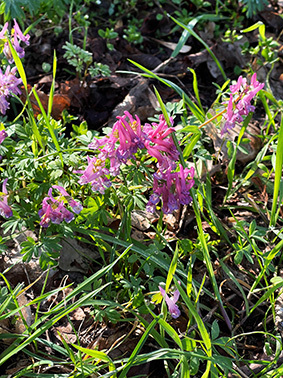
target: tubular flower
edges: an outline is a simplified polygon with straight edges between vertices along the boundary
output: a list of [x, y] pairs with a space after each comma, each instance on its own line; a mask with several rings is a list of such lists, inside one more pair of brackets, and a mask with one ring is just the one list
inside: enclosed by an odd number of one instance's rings
[[[154, 212], [158, 203], [162, 200], [163, 204], [163, 212], [170, 213], [179, 208], [180, 204], [187, 204], [191, 202], [191, 198], [189, 195], [189, 189], [193, 186], [194, 182], [193, 177], [194, 171], [186, 169], [180, 168], [180, 172], [173, 172], [176, 168], [176, 162], [179, 158], [179, 153], [171, 135], [175, 128], [167, 126], [167, 124], [162, 114], [159, 118], [159, 123], [146, 124], [142, 127], [140, 119], [137, 116], [133, 117], [129, 112], [125, 112], [123, 116], [118, 118], [111, 131], [108, 135], [100, 139], [95, 138], [89, 145], [89, 148], [98, 151], [98, 155], [92, 158], [88, 157], [88, 164], [85, 170], [76, 172], [82, 174], [79, 180], [79, 184], [84, 184], [91, 183], [93, 191], [98, 191], [103, 194], [106, 188], [111, 186], [110, 178], [119, 174], [121, 164], [125, 163], [130, 159], [136, 159], [135, 155], [139, 149], [144, 149], [150, 155], [157, 160], [157, 166], [158, 170], [153, 176], [153, 194], [151, 195], [147, 205], [147, 211]], [[174, 119], [170, 119], [172, 125]]]
[[135, 119], [128, 111], [123, 116], [118, 118], [111, 131], [108, 135], [100, 139], [95, 138], [88, 146], [91, 149], [100, 151], [97, 157], [92, 158], [88, 157], [88, 165], [84, 171], [78, 171], [83, 174], [79, 180], [79, 184], [84, 184], [91, 183], [93, 191], [98, 191], [103, 194], [106, 188], [111, 187], [111, 182], [108, 176], [117, 176], [120, 172], [120, 167], [122, 163], [126, 163], [128, 159], [135, 158], [134, 154], [138, 151], [139, 148], [144, 148], [144, 141], [147, 136], [143, 133], [140, 120], [136, 115]]
[[101, 156], [103, 158], [94, 157], [92, 158], [88, 157], [88, 165], [84, 171], [80, 171], [79, 173], [83, 173], [79, 180], [80, 185], [91, 183], [93, 191], [98, 191], [102, 194], [104, 194], [106, 188], [111, 186], [111, 182], [106, 175], [109, 175], [109, 170], [105, 166], [105, 157]]
[[17, 78], [15, 75], [17, 69], [15, 67], [11, 69], [8, 65], [4, 74], [0, 68], [0, 112], [5, 115], [6, 111], [9, 107], [9, 102], [8, 104], [7, 98], [12, 94], [13, 94], [17, 95], [21, 93], [20, 89], [17, 87], [22, 83], [21, 79]]
[[8, 218], [12, 216], [13, 214], [11, 209], [8, 204], [8, 199], [7, 201], [8, 193], [6, 188], [6, 184], [8, 180], [8, 178], [4, 180], [2, 186], [2, 192], [0, 196], [0, 215], [6, 218]]
[[2, 144], [2, 143], [8, 135], [6, 131], [5, 130], [1, 130], [0, 133], [0, 144]]
[[250, 112], [254, 112], [255, 108], [251, 103], [251, 101], [256, 95], [264, 86], [264, 83], [259, 83], [256, 78], [256, 73], [254, 73], [251, 78], [249, 86], [247, 82], [247, 79], [240, 76], [236, 84], [230, 86], [231, 93], [227, 107], [227, 112], [223, 116], [226, 120], [223, 127], [221, 131], [221, 136], [222, 136], [235, 126], [236, 123], [241, 123], [243, 120], [243, 116], [247, 116]]
[[[24, 35], [15, 19], [14, 20], [14, 26], [11, 32], [11, 42], [19, 57], [23, 58], [25, 54], [24, 49], [20, 46], [20, 42], [24, 42], [27, 45], [29, 45], [29, 41], [30, 37], [28, 34]], [[7, 41], [8, 39], [7, 32], [8, 26], [8, 22], [6, 22], [1, 32], [0, 33], [0, 39], [5, 40], [4, 50], [3, 51], [10, 64], [14, 62], [10, 49], [9, 45]]]
[[[78, 213], [83, 209], [80, 203], [72, 199], [63, 187], [55, 185], [48, 190], [48, 196], [44, 198], [42, 203], [42, 207], [39, 211], [38, 214], [41, 219], [40, 224], [43, 227], [48, 227], [50, 223], [59, 224], [64, 220], [69, 224], [74, 218], [74, 214], [65, 207], [64, 199], [60, 201], [63, 196], [72, 208], [74, 212]], [[52, 188], [59, 190], [62, 195], [58, 200], [53, 197], [52, 192]]]
[[168, 307], [169, 312], [174, 319], [178, 318], [181, 314], [181, 312], [176, 303], [178, 301], [179, 297], [180, 294], [178, 290], [175, 290], [173, 294], [173, 296], [169, 297], [165, 290], [160, 285], [159, 288], [161, 294], [165, 300], [166, 303]]
[[83, 207], [80, 202], [74, 200], [67, 192], [62, 186], [54, 185], [53, 184], [52, 188], [57, 189], [61, 194], [67, 201], [69, 205], [73, 210], [76, 214], [78, 214], [82, 211]]
[[[168, 168], [170, 165], [175, 170], [175, 162], [179, 159], [179, 154], [172, 138], [170, 134], [175, 130], [173, 127], [168, 127], [163, 115], [159, 115], [159, 123], [145, 124], [144, 128], [147, 138], [145, 142], [145, 146], [149, 154], [157, 159], [158, 163], [158, 168], [163, 170]], [[173, 125], [173, 121], [171, 118], [171, 122]]]
[[180, 164], [179, 166], [180, 172], [173, 172], [169, 169], [163, 172], [159, 171], [154, 174], [153, 193], [150, 197], [146, 207], [147, 212], [154, 212], [159, 201], [162, 200], [162, 209], [165, 214], [171, 213], [176, 210], [182, 205], [188, 205], [192, 200], [189, 190], [193, 187], [194, 183], [193, 177], [194, 175], [194, 169], [183, 168]]

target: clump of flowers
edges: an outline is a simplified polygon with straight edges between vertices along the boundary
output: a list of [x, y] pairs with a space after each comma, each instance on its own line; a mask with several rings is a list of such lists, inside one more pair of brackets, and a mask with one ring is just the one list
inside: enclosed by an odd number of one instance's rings
[[9, 107], [9, 102], [6, 100], [9, 98], [12, 93], [16, 95], [17, 95], [21, 94], [21, 90], [18, 87], [22, 82], [23, 81], [15, 76], [17, 70], [15, 66], [11, 69], [8, 65], [4, 74], [0, 68], [0, 112], [5, 115], [7, 110]]
[[6, 138], [8, 135], [6, 131], [5, 130], [1, 130], [0, 133], [0, 144], [2, 144], [2, 143]]
[[167, 124], [162, 114], [159, 118], [159, 123], [146, 123], [143, 127], [140, 120], [137, 116], [133, 117], [128, 111], [123, 116], [119, 117], [112, 130], [108, 135], [100, 139], [95, 138], [88, 148], [98, 151], [98, 155], [92, 158], [88, 157], [88, 165], [84, 171], [77, 171], [82, 174], [79, 180], [79, 184], [86, 184], [90, 183], [93, 191], [97, 191], [103, 194], [107, 188], [112, 185], [110, 177], [119, 175], [121, 164], [126, 163], [130, 159], [136, 160], [135, 155], [139, 149], [143, 150], [152, 157], [156, 158], [158, 171], [153, 176], [153, 193], [150, 198], [146, 207], [147, 211], [154, 212], [158, 203], [162, 200], [164, 213], [170, 213], [179, 208], [181, 204], [185, 205], [191, 202], [189, 191], [192, 187], [194, 183], [193, 177], [194, 173], [193, 169], [183, 168], [180, 164], [178, 173], [175, 171], [177, 167], [176, 162], [179, 158], [179, 153], [175, 145], [171, 135], [175, 128], [167, 126]]
[[[42, 207], [39, 211], [38, 214], [41, 219], [40, 224], [43, 227], [48, 227], [50, 223], [59, 224], [64, 220], [69, 224], [74, 218], [74, 213], [79, 214], [83, 207], [79, 202], [74, 200], [66, 191], [63, 187], [57, 185], [53, 185], [48, 192], [48, 196], [44, 198], [42, 203]], [[52, 189], [56, 189], [61, 193], [59, 199], [55, 199], [52, 194]], [[65, 206], [65, 202], [72, 208], [73, 212], [69, 211]]]
[[154, 176], [153, 193], [150, 197], [146, 207], [147, 212], [154, 212], [158, 203], [162, 200], [163, 206], [163, 212], [166, 214], [171, 213], [175, 210], [179, 209], [180, 205], [186, 205], [190, 203], [192, 199], [188, 191], [193, 187], [194, 183], [193, 177], [194, 175], [194, 168], [189, 169], [187, 168], [183, 169], [182, 165], [180, 163], [178, 172], [174, 172], [167, 170], [163, 172], [159, 171], [152, 176]]
[[[25, 54], [24, 50], [20, 45], [21, 40], [23, 42], [27, 45], [29, 45], [29, 41], [30, 37], [28, 34], [24, 35], [15, 19], [14, 20], [14, 26], [11, 32], [10, 40], [19, 57], [23, 58]], [[13, 59], [8, 42], [8, 40], [9, 36], [7, 35], [8, 27], [8, 22], [6, 22], [1, 32], [0, 33], [0, 39], [4, 41], [5, 41], [4, 47], [3, 51], [10, 64], [13, 63]]]
[[7, 185], [8, 178], [7, 178], [3, 181], [2, 188], [2, 192], [0, 195], [0, 215], [6, 218], [10, 218], [13, 214], [11, 209], [9, 205], [8, 204], [8, 193], [6, 187], [6, 183]]
[[[11, 68], [9, 64], [3, 72], [0, 68], [0, 112], [5, 115], [7, 110], [9, 106], [8, 98], [13, 94], [18, 95], [22, 93], [18, 86], [22, 83], [22, 80], [16, 77], [17, 68], [15, 67]], [[14, 19], [14, 27], [12, 30], [10, 38], [12, 44], [19, 57], [23, 58], [25, 53], [23, 48], [19, 45], [21, 41], [28, 45], [30, 36], [28, 34], [24, 35], [20, 29], [18, 23]], [[9, 63], [13, 63], [13, 59], [11, 51], [8, 42], [8, 22], [6, 22], [0, 34], [0, 38], [4, 43], [3, 51]]]
[[250, 84], [248, 84], [247, 79], [240, 76], [238, 79], [236, 84], [229, 87], [231, 92], [227, 108], [227, 112], [223, 116], [226, 121], [221, 131], [221, 136], [222, 136], [235, 126], [236, 123], [241, 123], [243, 120], [243, 116], [247, 116], [250, 112], [254, 112], [255, 108], [251, 103], [251, 101], [256, 95], [264, 86], [264, 83], [259, 83], [257, 80], [256, 73], [254, 73], [251, 78]]

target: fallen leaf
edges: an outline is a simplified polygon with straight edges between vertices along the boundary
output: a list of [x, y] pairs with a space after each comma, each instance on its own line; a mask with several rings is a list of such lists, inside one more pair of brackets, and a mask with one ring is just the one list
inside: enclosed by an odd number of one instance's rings
[[[54, 94], [53, 98], [53, 102], [51, 114], [52, 117], [57, 120], [61, 119], [61, 115], [63, 111], [64, 110], [69, 108], [71, 103], [69, 96], [64, 94]], [[48, 107], [49, 95], [45, 94], [43, 91], [37, 90], [35, 90], [46, 113], [48, 111]], [[41, 112], [40, 108], [36, 99], [33, 93], [32, 92], [29, 96], [35, 117], [42, 113]], [[22, 88], [22, 93], [20, 97], [25, 104], [27, 97], [23, 86]], [[30, 92], [32, 87], [28, 84], [28, 90], [30, 94]]]

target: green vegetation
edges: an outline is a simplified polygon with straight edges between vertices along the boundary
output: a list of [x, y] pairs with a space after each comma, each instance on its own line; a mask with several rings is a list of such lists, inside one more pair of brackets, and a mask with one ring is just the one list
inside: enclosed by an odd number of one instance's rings
[[[206, 1], [192, 1], [191, 10], [178, 0], [170, 1], [171, 14], [164, 13], [166, 2], [113, 1], [103, 8], [99, 1], [30, 1], [1, 1], [0, 10], [4, 20], [0, 37], [1, 68], [0, 77], [0, 155], [1, 184], [0, 201], [1, 228], [0, 247], [2, 255], [9, 255], [11, 242], [18, 238], [22, 262], [38, 261], [42, 272], [33, 282], [12, 284], [8, 278], [11, 267], [0, 273], [0, 368], [8, 372], [2, 377], [113, 377], [144, 376], [153, 373], [162, 377], [248, 377], [278, 378], [283, 375], [283, 368], [277, 363], [282, 351], [282, 231], [283, 103], [272, 91], [271, 75], [279, 58], [280, 43], [267, 35], [266, 26], [261, 22], [249, 22], [242, 28], [243, 14], [250, 18], [264, 7], [265, 1], [244, 1], [240, 11], [235, 1], [226, 5], [217, 0], [215, 12]], [[170, 59], [177, 58], [189, 39], [200, 46], [215, 67], [219, 80], [209, 107], [204, 104], [201, 85], [195, 68], [188, 69], [192, 85], [190, 94], [176, 75], [160, 73], [132, 60], [132, 71], [119, 71], [115, 75], [150, 78], [158, 107], [153, 116], [142, 122], [137, 116], [126, 111], [118, 116], [117, 121], [101, 131], [94, 130], [65, 109], [59, 118], [54, 116], [59, 60], [65, 61], [64, 73], [69, 72], [81, 92], [93, 77], [111, 76], [110, 64], [96, 60], [90, 42], [90, 27], [95, 24], [97, 37], [111, 58], [119, 38], [133, 49], [143, 49], [148, 38], [141, 33], [142, 19], [136, 19], [145, 7], [156, 10], [156, 22], [166, 19], [171, 22], [169, 37], [175, 35]], [[54, 52], [53, 63], [44, 70], [53, 72], [46, 99], [36, 86], [31, 86], [27, 74], [24, 48], [38, 35], [42, 36], [45, 28], [51, 27], [57, 36], [65, 32], [69, 40], [61, 44], [61, 56]], [[218, 33], [229, 46], [238, 43], [248, 33], [255, 32], [256, 41], [243, 43], [240, 48], [248, 61], [237, 80], [232, 80], [219, 59], [201, 33], [209, 22], [215, 25], [213, 37]], [[86, 245], [97, 257], [87, 256], [89, 270], [85, 269], [83, 281], [75, 283], [62, 278], [55, 288], [48, 286], [64, 244], [72, 245], [76, 242]], [[141, 215], [148, 226], [139, 230], [139, 237], [133, 233], [134, 216]], [[164, 102], [158, 85], [176, 96], [172, 102]], [[250, 130], [256, 118], [260, 126], [256, 131]], [[254, 362], [262, 366], [258, 372], [251, 370]], [[232, 18], [236, 11], [239, 17], [237, 26]], [[19, 368], [18, 359], [24, 360], [24, 366]], [[141, 370], [148, 365], [149, 374]], [[156, 39], [163, 36], [158, 29]]]

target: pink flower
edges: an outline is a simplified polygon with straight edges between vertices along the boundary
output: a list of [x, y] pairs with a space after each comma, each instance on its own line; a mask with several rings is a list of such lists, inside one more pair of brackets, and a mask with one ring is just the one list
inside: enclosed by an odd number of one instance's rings
[[[146, 124], [142, 126], [140, 120], [137, 116], [133, 117], [128, 111], [123, 116], [118, 118], [111, 131], [107, 136], [100, 139], [94, 139], [88, 148], [97, 149], [98, 155], [92, 158], [88, 157], [88, 164], [84, 171], [77, 172], [82, 174], [79, 180], [79, 184], [84, 184], [91, 183], [93, 191], [98, 191], [103, 194], [106, 188], [111, 186], [110, 178], [119, 174], [121, 164], [126, 162], [130, 159], [136, 159], [135, 155], [139, 149], [146, 149], [149, 155], [157, 160], [157, 171], [153, 176], [153, 194], [151, 195], [147, 205], [147, 210], [151, 212], [155, 211], [156, 206], [161, 199], [163, 203], [163, 212], [170, 213], [179, 208], [180, 204], [186, 204], [190, 202], [191, 198], [188, 193], [194, 182], [192, 178], [193, 174], [193, 170], [181, 170], [181, 173], [175, 172], [176, 167], [176, 163], [179, 159], [179, 153], [171, 135], [174, 130], [174, 128], [167, 125], [163, 115], [159, 116], [159, 123]], [[190, 173], [190, 179], [187, 178]], [[172, 118], [170, 123], [173, 124]]]
[[5, 130], [1, 130], [0, 133], [0, 144], [3, 142], [8, 135], [6, 131]]
[[162, 209], [165, 214], [172, 213], [180, 207], [180, 205], [185, 205], [189, 204], [192, 200], [189, 190], [193, 187], [194, 183], [193, 177], [194, 175], [194, 169], [183, 168], [180, 164], [179, 166], [180, 172], [173, 172], [170, 168], [165, 171], [160, 170], [154, 174], [153, 193], [150, 197], [146, 207], [147, 212], [154, 212], [159, 201], [162, 200]]
[[8, 104], [7, 98], [12, 94], [17, 94], [15, 95], [21, 94], [21, 90], [17, 87], [22, 83], [21, 79], [18, 79], [15, 75], [17, 68], [15, 67], [11, 69], [8, 65], [4, 74], [0, 68], [0, 111], [2, 114], [6, 114], [6, 111], [9, 107], [9, 102]]
[[0, 203], [0, 215], [6, 218], [8, 218], [12, 216], [13, 214], [11, 209], [8, 204], [8, 199], [7, 201], [8, 193], [6, 188], [6, 184], [8, 180], [8, 178], [7, 178], [3, 181], [2, 188], [2, 193], [0, 197], [1, 198]]
[[[30, 37], [28, 34], [24, 35], [15, 19], [14, 20], [14, 28], [12, 29], [11, 36], [11, 42], [19, 57], [23, 58], [25, 54], [24, 50], [20, 45], [20, 41], [24, 42], [27, 45], [29, 45], [29, 41]], [[13, 59], [8, 42], [5, 42], [4, 49], [3, 51], [9, 63], [13, 63]], [[8, 37], [7, 36], [8, 22], [6, 22], [1, 32], [0, 33], [0, 39], [7, 41]]]
[[166, 303], [168, 307], [169, 312], [174, 319], [178, 318], [181, 314], [180, 310], [176, 304], [177, 300], [178, 302], [179, 296], [180, 294], [178, 290], [175, 290], [173, 294], [173, 296], [169, 297], [165, 290], [160, 286], [159, 285], [159, 289], [161, 294], [165, 300]]
[[247, 84], [247, 80], [242, 78], [242, 76], [239, 77], [237, 82], [235, 85], [231, 85], [230, 88], [231, 93], [227, 108], [227, 112], [223, 116], [226, 121], [221, 131], [222, 136], [235, 126], [236, 123], [241, 123], [243, 120], [243, 116], [247, 116], [250, 112], [254, 112], [255, 108], [251, 103], [251, 101], [256, 95], [264, 86], [264, 83], [259, 83], [256, 79], [256, 73], [254, 73], [250, 81], [250, 85]]
[[53, 197], [52, 192], [52, 188], [59, 190], [67, 200], [70, 206], [73, 200], [78, 208], [79, 212], [80, 212], [82, 208], [79, 203], [71, 198], [68, 194], [63, 187], [54, 185], [48, 192], [48, 196], [44, 198], [42, 203], [42, 207], [39, 211], [38, 214], [41, 219], [40, 224], [43, 227], [48, 227], [50, 222], [54, 224], [60, 224], [64, 219], [66, 223], [70, 223], [74, 218], [74, 214], [65, 207], [64, 200], [60, 201], [62, 195], [58, 200]]
[[40, 225], [43, 227], [48, 227], [51, 220], [50, 214], [51, 214], [52, 209], [50, 204], [46, 203], [46, 205], [43, 205], [41, 210], [38, 213], [41, 218]]
[[70, 206], [76, 214], [78, 214], [82, 211], [83, 207], [80, 202], [74, 200], [67, 192], [62, 186], [54, 185], [53, 184], [52, 188], [57, 189], [61, 194], [67, 201]]
[[91, 158], [87, 157], [88, 161], [88, 165], [85, 170], [80, 172], [82, 175], [79, 180], [80, 185], [91, 183], [93, 191], [99, 191], [102, 195], [105, 191], [105, 188], [111, 186], [111, 182], [106, 175], [109, 175], [109, 170], [105, 166], [105, 157], [101, 155], [102, 159], [95, 157]]

